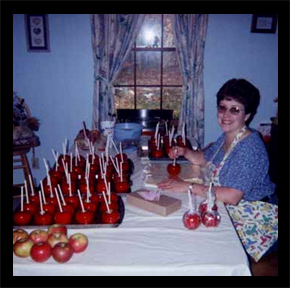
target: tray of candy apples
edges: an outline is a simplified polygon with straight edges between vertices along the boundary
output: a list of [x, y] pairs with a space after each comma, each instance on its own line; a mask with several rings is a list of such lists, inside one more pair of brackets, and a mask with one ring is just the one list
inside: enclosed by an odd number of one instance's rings
[[[187, 147], [188, 149], [192, 149], [191, 143], [190, 142], [186, 136], [184, 131], [184, 126], [183, 124], [182, 135], [177, 135], [174, 139], [174, 128], [173, 126], [169, 132], [168, 133], [166, 128], [166, 133], [162, 136], [158, 129], [158, 125], [157, 123], [155, 134], [149, 139], [148, 144], [148, 156], [150, 160], [161, 161], [171, 161], [171, 160], [168, 155], [171, 149], [173, 149], [177, 146], [182, 147]], [[178, 158], [181, 161], [188, 161], [187, 159], [182, 156]]]
[[[56, 160], [55, 165], [51, 170], [44, 158], [44, 161], [47, 172], [46, 177], [41, 181], [39, 186], [35, 188], [30, 176], [30, 185], [25, 181], [24, 186], [21, 187], [21, 204], [16, 210], [13, 215], [13, 224], [16, 229], [19, 226], [32, 228], [40, 226], [45, 226], [53, 224], [61, 224], [66, 225], [70, 228], [117, 227], [122, 223], [125, 211], [122, 195], [131, 192], [132, 181], [130, 179], [130, 175], [134, 169], [133, 163], [122, 151], [114, 157], [110, 156], [106, 157], [88, 153], [86, 158], [76, 153], [74, 158], [65, 152], [59, 156], [54, 153]], [[24, 188], [26, 195], [24, 202]]]

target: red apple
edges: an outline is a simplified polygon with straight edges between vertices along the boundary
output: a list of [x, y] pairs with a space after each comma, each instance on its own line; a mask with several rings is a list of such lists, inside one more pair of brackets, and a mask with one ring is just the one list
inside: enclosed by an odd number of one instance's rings
[[83, 200], [83, 205], [85, 210], [88, 211], [90, 211], [94, 213], [96, 212], [98, 204], [96, 202], [88, 201], [90, 202], [84, 201]]
[[[107, 205], [109, 205], [109, 209], [113, 211], [118, 211], [118, 205], [116, 201], [112, 202], [110, 202], [112, 203]], [[104, 201], [103, 201], [100, 208], [100, 211], [103, 212], [107, 211], [107, 207]]]
[[68, 242], [68, 238], [67, 235], [59, 232], [55, 232], [57, 233], [50, 234], [47, 241], [52, 248], [58, 243], [63, 242], [67, 243]]
[[47, 204], [43, 204], [43, 209], [45, 212], [49, 212], [50, 214], [54, 215], [54, 214], [56, 210], [56, 206], [54, 204], [50, 203], [45, 203]]
[[30, 252], [30, 255], [33, 260], [37, 262], [44, 262], [48, 260], [50, 258], [52, 250], [51, 246], [46, 242], [40, 242], [33, 245]]
[[30, 212], [24, 211], [18, 211], [13, 214], [13, 223], [16, 225], [20, 226], [24, 226], [30, 223], [32, 216]]
[[49, 236], [47, 231], [38, 229], [37, 230], [33, 230], [29, 235], [29, 237], [35, 244], [41, 242], [45, 242], [47, 241]]
[[55, 224], [51, 225], [48, 229], [48, 233], [49, 235], [51, 234], [58, 233], [62, 233], [66, 235], [67, 235], [67, 227], [65, 225], [59, 224]]
[[64, 263], [70, 260], [74, 252], [73, 248], [72, 248], [71, 244], [67, 243], [57, 243], [52, 249], [52, 255], [55, 261], [56, 261], [60, 263]]
[[30, 252], [32, 247], [34, 244], [34, 243], [31, 239], [27, 238], [25, 239], [21, 239], [16, 242], [13, 246], [13, 251], [16, 256], [20, 257], [25, 258], [30, 256]]
[[14, 243], [21, 239], [27, 239], [29, 236], [29, 234], [27, 233], [28, 232], [22, 229], [16, 229], [18, 230], [14, 230], [13, 233], [13, 244], [16, 244]]
[[38, 202], [38, 206], [36, 203], [31, 202], [29, 203], [24, 203], [23, 206], [23, 211], [26, 211], [31, 213], [31, 215], [33, 215], [37, 212], [39, 204]]
[[130, 188], [130, 184], [128, 182], [122, 181], [124, 182], [118, 181], [120, 182], [116, 182], [115, 185], [115, 192], [120, 193], [125, 193], [129, 192]]
[[163, 150], [161, 149], [153, 149], [151, 153], [153, 158], [162, 158], [163, 156]]
[[88, 244], [88, 240], [87, 236], [81, 233], [74, 233], [76, 234], [72, 234], [69, 239], [69, 243], [70, 243], [75, 253], [79, 253], [84, 251], [87, 248]]
[[[204, 201], [200, 203], [199, 207], [199, 211], [201, 215], [205, 212], [207, 211], [207, 200], [204, 200]], [[214, 204], [214, 206], [212, 208], [213, 211], [218, 211], [218, 208], [216, 204]]]
[[196, 229], [201, 223], [201, 217], [199, 213], [197, 211], [197, 213], [189, 211], [187, 211], [183, 216], [183, 222], [185, 227], [189, 229]]

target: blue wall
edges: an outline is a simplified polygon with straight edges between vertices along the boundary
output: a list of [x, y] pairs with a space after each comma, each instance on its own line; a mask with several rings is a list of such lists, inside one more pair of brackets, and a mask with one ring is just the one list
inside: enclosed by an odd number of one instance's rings
[[[36, 155], [40, 160], [40, 170], [33, 169], [32, 173], [37, 182], [45, 176], [45, 169], [43, 163], [43, 157], [53, 164], [52, 148], [62, 152], [62, 144], [66, 137], [71, 144], [77, 133], [82, 127], [82, 121], [86, 121], [87, 127], [91, 127], [93, 95], [93, 61], [91, 43], [90, 18], [88, 14], [49, 14], [49, 28], [51, 52], [47, 53], [35, 53], [27, 52], [26, 47], [24, 20], [24, 14], [13, 15], [13, 88], [28, 104], [34, 116], [40, 119], [41, 125], [37, 133], [41, 141], [41, 146], [36, 149]], [[250, 32], [251, 20], [251, 14], [210, 14], [205, 54], [204, 73], [205, 97], [205, 143], [213, 141], [218, 137], [221, 132], [216, 121], [216, 93], [223, 83], [232, 77], [245, 78], [252, 82], [261, 91], [261, 103], [256, 117], [251, 126], [257, 128], [260, 122], [269, 122], [270, 118], [275, 115], [276, 107], [273, 102], [274, 98], [278, 96], [278, 34], [259, 34]], [[14, 183], [23, 182], [23, 174], [19, 171], [14, 171], [13, 176]]]

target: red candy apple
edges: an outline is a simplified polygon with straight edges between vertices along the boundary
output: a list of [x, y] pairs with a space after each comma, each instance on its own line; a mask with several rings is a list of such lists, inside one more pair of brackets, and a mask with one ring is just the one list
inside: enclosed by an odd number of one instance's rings
[[52, 250], [51, 246], [46, 242], [40, 242], [33, 245], [30, 252], [30, 255], [33, 260], [37, 262], [44, 262], [48, 260], [50, 258]]
[[180, 165], [176, 163], [174, 164], [175, 163], [171, 163], [167, 166], [167, 170], [170, 175], [177, 175], [179, 174], [181, 170], [181, 166]]
[[76, 234], [72, 234], [69, 239], [69, 243], [70, 243], [75, 253], [80, 253], [84, 251], [87, 248], [88, 244], [88, 240], [87, 236], [81, 233], [74, 233]]
[[20, 257], [25, 258], [30, 256], [30, 252], [32, 247], [34, 244], [34, 243], [31, 239], [27, 238], [25, 239], [21, 239], [16, 242], [13, 246], [13, 251], [16, 256]]
[[128, 182], [124, 181], [123, 182], [119, 181], [120, 182], [116, 182], [115, 185], [115, 192], [120, 193], [125, 193], [129, 192], [130, 188], [130, 184]]
[[209, 227], [215, 227], [219, 225], [220, 221], [221, 218], [219, 213], [215, 211], [207, 211], [202, 214], [202, 222], [204, 226]]
[[[199, 207], [199, 211], [201, 215], [206, 211], [207, 211], [208, 205], [207, 206], [208, 201], [206, 200], [204, 200], [204, 201], [200, 203]], [[214, 206], [212, 208], [213, 211], [218, 211], [218, 208], [216, 204], [214, 204]]]
[[111, 212], [105, 211], [107, 212], [103, 212], [101, 217], [103, 225], [104, 224], [115, 224], [119, 221], [120, 217], [120, 216], [119, 212], [115, 211], [109, 211]]
[[34, 223], [37, 225], [48, 225], [52, 224], [53, 220], [53, 215], [49, 212], [42, 211], [38, 211], [34, 216]]
[[184, 226], [188, 229], [196, 229], [201, 223], [201, 217], [199, 213], [198, 212], [188, 211], [183, 215], [183, 220]]
[[89, 224], [93, 223], [94, 218], [95, 216], [94, 212], [90, 211], [77, 211], [75, 215], [75, 219], [78, 224]]
[[72, 214], [70, 212], [66, 211], [59, 211], [54, 214], [54, 222], [57, 224], [61, 224], [66, 225], [71, 223], [72, 218]]
[[18, 226], [24, 226], [29, 224], [32, 218], [32, 216], [30, 212], [24, 211], [18, 211], [13, 214], [13, 223]]
[[74, 252], [73, 248], [72, 248], [71, 244], [67, 243], [57, 243], [52, 249], [52, 256], [54, 259], [56, 261], [60, 263], [64, 263], [70, 260]]

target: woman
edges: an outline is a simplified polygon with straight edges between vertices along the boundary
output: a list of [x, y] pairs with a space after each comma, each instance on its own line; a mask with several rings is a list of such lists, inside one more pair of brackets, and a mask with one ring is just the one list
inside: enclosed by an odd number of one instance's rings
[[[268, 174], [269, 164], [267, 152], [264, 144], [258, 132], [247, 127], [256, 113], [260, 99], [260, 91], [245, 79], [231, 79], [225, 83], [217, 93], [217, 117], [218, 123], [224, 133], [217, 140], [217, 141], [202, 151], [193, 151], [183, 147], [177, 147], [172, 149], [169, 154], [169, 158], [176, 158], [182, 155], [194, 164], [207, 165], [210, 180], [215, 184], [216, 199], [226, 204], [237, 205], [241, 199], [251, 201], [260, 200], [274, 193], [275, 189], [275, 185], [271, 182]], [[160, 189], [179, 192], [186, 192], [189, 187], [189, 183], [181, 180], [170, 179], [162, 181], [158, 186]], [[191, 183], [190, 188], [194, 194], [205, 197], [208, 189], [207, 185]]]

